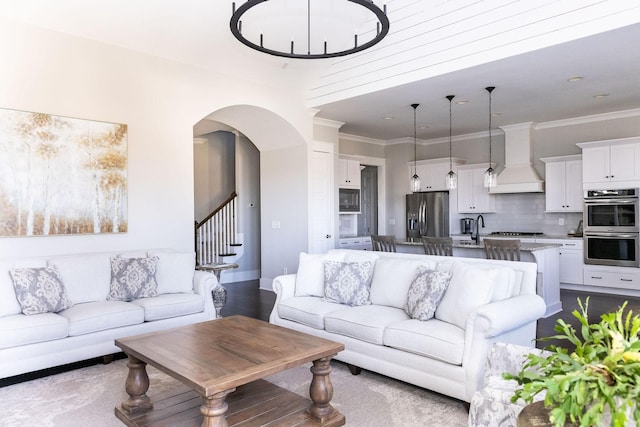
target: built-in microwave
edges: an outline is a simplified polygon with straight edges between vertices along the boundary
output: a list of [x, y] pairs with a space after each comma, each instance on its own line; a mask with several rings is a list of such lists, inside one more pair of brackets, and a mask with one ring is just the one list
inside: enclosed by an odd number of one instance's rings
[[360, 213], [360, 189], [339, 188], [339, 213]]
[[636, 188], [631, 189], [611, 190], [588, 190], [585, 194], [584, 216], [583, 220], [585, 232], [599, 232], [610, 233], [615, 232], [630, 233], [636, 233], [640, 231], [640, 223], [639, 208], [640, 204], [639, 193], [640, 190]]

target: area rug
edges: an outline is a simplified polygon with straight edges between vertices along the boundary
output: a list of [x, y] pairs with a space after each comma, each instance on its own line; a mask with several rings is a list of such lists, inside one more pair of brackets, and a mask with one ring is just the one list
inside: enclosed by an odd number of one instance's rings
[[[127, 374], [126, 360], [119, 360], [107, 365], [97, 365], [9, 386], [0, 388], [0, 425], [4, 427], [84, 427], [88, 426], [111, 427], [123, 427], [122, 423], [114, 417], [114, 407], [127, 398], [124, 385]], [[401, 382], [363, 370], [362, 375], [352, 376], [345, 364], [333, 361], [331, 377], [334, 387], [333, 405], [346, 416], [346, 426], [362, 427], [417, 426], [439, 427], [466, 426], [468, 414], [462, 402]], [[271, 382], [307, 397], [310, 378], [309, 365], [293, 368], [267, 378]], [[148, 395], [153, 399], [154, 395], [175, 387], [178, 382], [149, 366], [150, 386]]]

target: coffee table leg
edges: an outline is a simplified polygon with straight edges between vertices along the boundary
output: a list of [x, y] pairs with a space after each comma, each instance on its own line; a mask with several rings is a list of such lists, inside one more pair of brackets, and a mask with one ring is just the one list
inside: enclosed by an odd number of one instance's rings
[[228, 409], [228, 405], [226, 401], [226, 396], [235, 390], [235, 388], [214, 395], [208, 398], [203, 398], [203, 404], [201, 407], [201, 412], [204, 416], [202, 424], [202, 427], [226, 427], [228, 426], [225, 415]]
[[313, 361], [313, 365], [310, 370], [313, 374], [313, 378], [310, 387], [310, 397], [312, 401], [308, 411], [311, 417], [323, 423], [335, 413], [335, 409], [330, 404], [333, 394], [333, 387], [329, 375], [331, 371], [330, 363], [331, 357], [326, 357]]
[[149, 378], [146, 369], [146, 363], [129, 354], [128, 356], [129, 360], [127, 365], [129, 369], [128, 375], [125, 386], [125, 389], [129, 396], [128, 400], [122, 402], [121, 407], [124, 412], [131, 414], [150, 409], [154, 406], [146, 393], [149, 387]]

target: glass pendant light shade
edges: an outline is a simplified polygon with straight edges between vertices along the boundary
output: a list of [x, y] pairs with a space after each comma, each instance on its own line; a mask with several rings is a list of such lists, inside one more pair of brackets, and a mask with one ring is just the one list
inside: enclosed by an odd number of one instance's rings
[[416, 110], [419, 104], [411, 104], [414, 114], [414, 174], [411, 178], [410, 184], [412, 192], [416, 192], [420, 191], [421, 183], [420, 178], [417, 173], [416, 163], [417, 155], [417, 133], [416, 114]]
[[495, 88], [490, 86], [485, 88], [489, 94], [489, 165], [488, 169], [484, 172], [484, 187], [489, 188], [496, 187], [497, 183], [497, 177], [495, 172], [492, 166], [492, 93]]
[[446, 188], [451, 190], [457, 188], [457, 176], [453, 170], [450, 170], [445, 179], [445, 184]]
[[411, 179], [411, 190], [412, 192], [416, 192], [420, 191], [421, 183], [420, 177], [416, 174], [414, 174]]
[[449, 144], [450, 170], [445, 178], [445, 187], [448, 189], [457, 189], [457, 177], [452, 167], [452, 107], [452, 101], [455, 96], [453, 95], [449, 95], [446, 97], [449, 101]]
[[497, 183], [496, 174], [493, 168], [491, 167], [490, 167], [485, 171], [484, 176], [484, 187], [489, 188], [495, 187]]

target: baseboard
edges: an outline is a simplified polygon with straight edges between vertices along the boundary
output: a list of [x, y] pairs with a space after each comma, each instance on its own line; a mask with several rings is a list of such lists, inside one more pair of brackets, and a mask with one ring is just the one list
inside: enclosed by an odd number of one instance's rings
[[273, 279], [264, 278], [260, 278], [260, 289], [264, 290], [273, 291], [272, 282], [273, 284]]
[[239, 271], [231, 270], [226, 270], [221, 273], [220, 283], [224, 284], [244, 281], [257, 280], [260, 278], [260, 271], [258, 270]]

